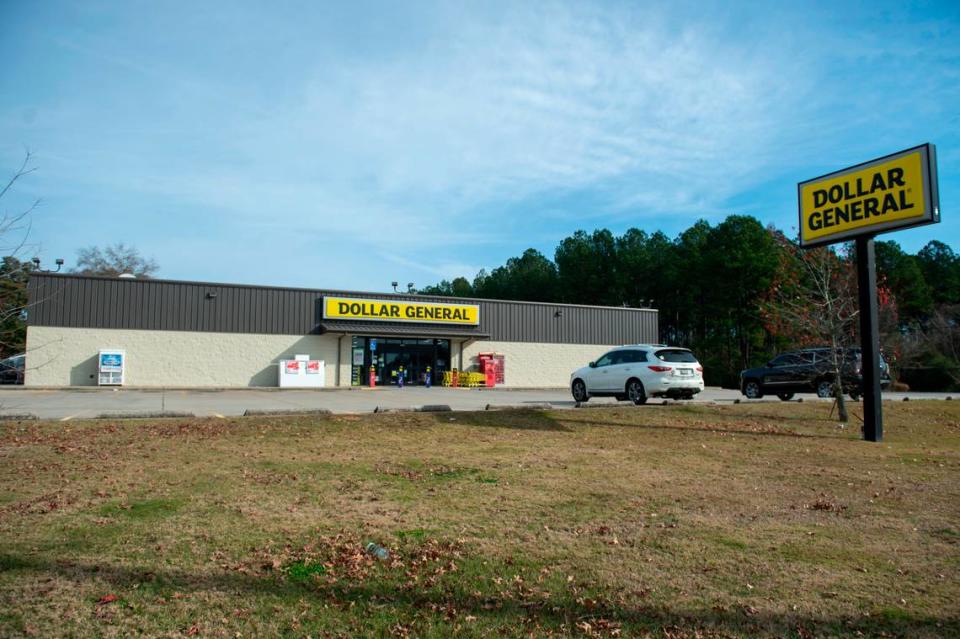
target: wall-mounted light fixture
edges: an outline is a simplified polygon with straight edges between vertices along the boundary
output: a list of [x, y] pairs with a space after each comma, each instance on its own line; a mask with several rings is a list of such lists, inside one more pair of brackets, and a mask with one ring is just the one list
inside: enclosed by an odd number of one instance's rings
[[218, 294], [215, 292], [210, 291], [206, 293], [206, 299], [210, 300], [215, 299], [217, 298]]
[[562, 317], [563, 313], [563, 311], [561, 310], [556, 310], [554, 314], [554, 317], [557, 318]]
[[57, 267], [56, 270], [50, 270], [48, 269], [44, 270], [40, 268], [41, 261], [40, 258], [35, 256], [30, 260], [34, 265], [35, 270], [46, 273], [54, 273], [59, 272], [64, 264], [64, 260], [61, 258], [56, 258], [55, 263]]

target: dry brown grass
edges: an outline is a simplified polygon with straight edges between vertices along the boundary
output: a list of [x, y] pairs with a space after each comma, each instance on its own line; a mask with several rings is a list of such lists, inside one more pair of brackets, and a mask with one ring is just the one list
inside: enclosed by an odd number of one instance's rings
[[[857, 428], [842, 430], [826, 418], [825, 404], [618, 408], [549, 412], [536, 411], [133, 422], [5, 423], [0, 431], [0, 634], [46, 636], [307, 636], [657, 636], [670, 637], [895, 635], [936, 637], [958, 634], [960, 514], [960, 405], [950, 401], [886, 405], [886, 438], [880, 445], [861, 442]], [[361, 551], [369, 539], [391, 548], [391, 560], [379, 563]]]

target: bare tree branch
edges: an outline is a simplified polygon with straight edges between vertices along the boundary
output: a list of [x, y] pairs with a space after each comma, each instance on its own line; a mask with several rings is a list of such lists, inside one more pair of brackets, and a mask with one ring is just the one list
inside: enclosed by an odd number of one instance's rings
[[[0, 266], [0, 356], [6, 356], [24, 351], [26, 329], [24, 319], [28, 304], [26, 288], [28, 279], [34, 265], [27, 261], [21, 261], [18, 256], [26, 249], [32, 225], [31, 215], [40, 202], [39, 198], [22, 211], [15, 213], [4, 212], [0, 217], [0, 241], [11, 242], [6, 246], [0, 246], [3, 256]], [[33, 156], [28, 149], [21, 164], [0, 188], [0, 200], [9, 195], [12, 189], [20, 179], [36, 170], [31, 164]]]
[[0, 191], [0, 198], [2, 198], [12, 187], [19, 179], [35, 171], [37, 167], [28, 167], [32, 158], [32, 153], [28, 150], [27, 150], [23, 161], [20, 166], [8, 180], [4, 187]]

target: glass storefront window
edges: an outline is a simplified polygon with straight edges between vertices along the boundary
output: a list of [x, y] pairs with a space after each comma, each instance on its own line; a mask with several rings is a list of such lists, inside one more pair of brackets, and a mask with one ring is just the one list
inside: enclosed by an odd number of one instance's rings
[[[352, 337], [352, 384], [357, 385], [369, 385], [370, 366], [374, 367], [377, 385], [396, 384], [402, 373], [405, 384], [419, 385], [425, 383], [426, 373], [429, 366], [433, 383], [438, 384], [444, 372], [449, 369], [450, 355], [450, 340], [423, 338], [410, 338]], [[375, 351], [370, 349], [372, 339], [376, 341]]]

